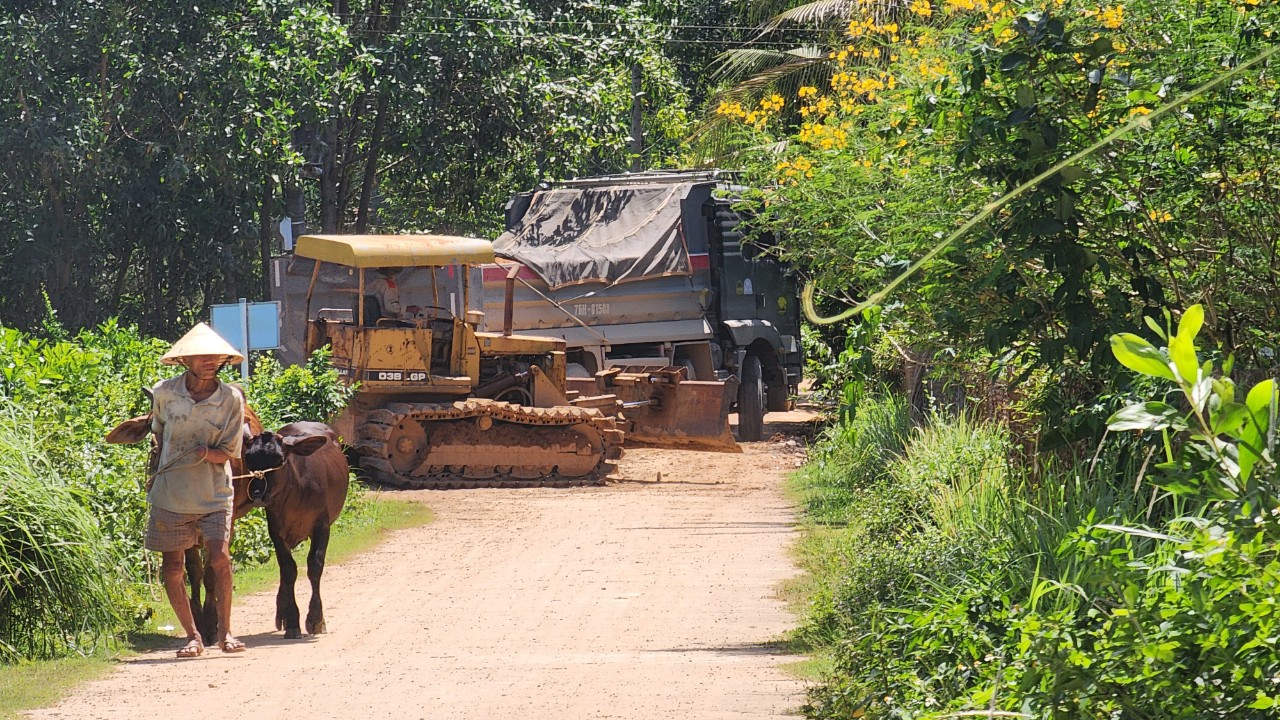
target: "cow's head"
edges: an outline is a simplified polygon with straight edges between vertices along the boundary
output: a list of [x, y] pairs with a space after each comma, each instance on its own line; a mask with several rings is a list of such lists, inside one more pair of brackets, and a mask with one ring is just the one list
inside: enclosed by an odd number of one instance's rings
[[291, 435], [285, 436], [269, 431], [265, 431], [248, 439], [245, 443], [242, 455], [245, 470], [248, 476], [247, 497], [253, 506], [262, 507], [269, 502], [276, 474], [287, 462], [290, 456], [309, 456], [331, 440], [325, 435]]

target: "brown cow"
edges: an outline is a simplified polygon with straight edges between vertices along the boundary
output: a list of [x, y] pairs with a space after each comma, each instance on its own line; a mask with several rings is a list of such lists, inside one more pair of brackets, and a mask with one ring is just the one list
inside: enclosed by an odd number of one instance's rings
[[[192, 547], [185, 552], [185, 569], [190, 589], [189, 600], [193, 616], [204, 644], [211, 645], [216, 643], [217, 621], [217, 606], [214, 574], [208, 564], [209, 560], [201, 547]], [[134, 444], [150, 436], [151, 446], [148, 468], [149, 477], [155, 472], [160, 454], [160, 440], [151, 430], [151, 412], [145, 415], [132, 418], [121, 423], [108, 433], [105, 439], [108, 443], [121, 444]], [[245, 404], [244, 433], [246, 438], [263, 433], [263, 427], [255, 412]], [[233, 458], [230, 462], [233, 476], [245, 476], [242, 458]], [[244, 515], [251, 507], [240, 508], [238, 503], [233, 516], [232, 532], [234, 536], [234, 520]], [[149, 400], [153, 399], [150, 390], [143, 389]]]
[[314, 422], [296, 422], [281, 427], [278, 432], [264, 432], [246, 440], [243, 451], [243, 465], [252, 478], [236, 484], [236, 517], [251, 507], [264, 507], [280, 571], [280, 582], [276, 602], [276, 628], [284, 630], [288, 639], [301, 637], [299, 611], [294, 591], [298, 568], [290, 550], [309, 537], [308, 574], [312, 590], [306, 622], [306, 631], [312, 635], [326, 632], [320, 585], [332, 523], [336, 521], [344, 505], [348, 487], [348, 463], [337, 442], [337, 435], [328, 425]]

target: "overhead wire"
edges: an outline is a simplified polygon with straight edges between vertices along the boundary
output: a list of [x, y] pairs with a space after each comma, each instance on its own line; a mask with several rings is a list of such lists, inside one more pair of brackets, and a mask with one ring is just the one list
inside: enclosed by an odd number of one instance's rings
[[[796, 42], [744, 40], [719, 40], [672, 38], [657, 38], [665, 43], [688, 45], [707, 45], [741, 47], [795, 48], [800, 45], [814, 46], [814, 41]], [[459, 35], [460, 31], [398, 31], [362, 30], [362, 34], [413, 36], [414, 37], [454, 37]], [[592, 41], [598, 42], [603, 39], [598, 36], [589, 36], [543, 33], [527, 33], [522, 37], [552, 38], [580, 42]]]
[[[710, 45], [725, 47], [795, 48], [799, 45], [816, 45], [822, 36], [828, 36], [839, 32], [830, 28], [808, 27], [785, 27], [764, 28], [759, 26], [668, 23], [654, 22], [659, 31], [702, 30], [721, 30], [754, 35], [756, 39], [721, 39], [662, 37], [661, 42], [679, 45]], [[462, 22], [485, 24], [528, 25], [549, 27], [568, 26], [589, 32], [597, 28], [619, 27], [619, 23], [535, 18], [511, 18], [443, 15], [410, 15], [411, 21]], [[458, 31], [422, 30], [390, 30], [370, 28], [362, 28], [355, 31], [362, 34], [411, 36], [416, 37], [446, 37], [458, 35]], [[561, 33], [525, 33], [525, 36], [562, 39], [573, 41], [600, 41], [599, 35], [569, 35]], [[374, 17], [352, 12], [330, 14], [336, 17], [351, 19]], [[791, 40], [764, 39], [768, 36], [783, 36], [805, 34], [813, 36], [805, 39], [795, 38]]]
[[[538, 18], [508, 18], [455, 15], [412, 15], [413, 20], [442, 20], [493, 23], [550, 25], [603, 26], [614, 25], [608, 22], [593, 22], [586, 20], [561, 20]], [[710, 25], [654, 22], [661, 27], [668, 29], [712, 30], [726, 30], [761, 33], [791, 32], [826, 33], [832, 31], [828, 28], [804, 27], [783, 27], [767, 28], [759, 26], [735, 25]], [[371, 17], [359, 13], [329, 13], [336, 17], [356, 18]]]

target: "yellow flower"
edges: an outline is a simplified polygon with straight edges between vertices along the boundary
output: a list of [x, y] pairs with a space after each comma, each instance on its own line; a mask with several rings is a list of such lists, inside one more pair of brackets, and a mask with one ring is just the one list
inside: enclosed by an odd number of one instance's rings
[[1100, 9], [1098, 14], [1101, 24], [1105, 27], [1111, 29], [1119, 29], [1123, 23], [1123, 5], [1118, 5], [1112, 7]]
[[1139, 115], [1149, 115], [1152, 111], [1151, 109], [1144, 106], [1135, 106], [1130, 111], [1130, 116]]
[[1156, 222], [1166, 222], [1172, 219], [1172, 215], [1166, 211], [1153, 210], [1148, 211], [1148, 215], [1150, 219]]
[[932, 8], [928, 0], [912, 0], [909, 6], [909, 11], [922, 17], [929, 18], [932, 14]]
[[741, 104], [735, 102], [731, 103], [722, 101], [717, 108], [717, 114], [732, 117], [744, 117], [746, 113]]
[[798, 97], [803, 98], [811, 96], [817, 94], [817, 88], [810, 86], [804, 86], [799, 89], [797, 93]]
[[951, 12], [972, 11], [986, 11], [991, 8], [987, 0], [946, 0], [945, 4], [947, 10]]

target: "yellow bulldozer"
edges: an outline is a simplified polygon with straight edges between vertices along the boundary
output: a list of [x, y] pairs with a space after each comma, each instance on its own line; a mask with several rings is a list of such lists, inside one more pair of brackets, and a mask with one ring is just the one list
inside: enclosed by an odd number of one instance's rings
[[[691, 421], [697, 432], [728, 439], [727, 417], [732, 393], [708, 383], [689, 383], [682, 391], [679, 367], [656, 372], [607, 373], [569, 389], [564, 339], [512, 334], [508, 317], [506, 331], [485, 331], [481, 300], [471, 297], [472, 269], [495, 261], [489, 240], [435, 235], [304, 235], [298, 239], [293, 256], [313, 261], [301, 316], [305, 318], [304, 353], [329, 345], [333, 364], [346, 383], [359, 383], [355, 397], [334, 425], [371, 479], [391, 485], [416, 488], [566, 486], [598, 483], [617, 466], [628, 422], [625, 413], [654, 418], [658, 435], [684, 436], [683, 432], [666, 433], [661, 424]], [[430, 294], [412, 314], [385, 312], [371, 289], [375, 270], [412, 270], [429, 278]], [[323, 296], [329, 306], [313, 307], [313, 298]], [[643, 438], [654, 433], [643, 424], [637, 436]], [[317, 293], [317, 283], [328, 286], [328, 293]]]

